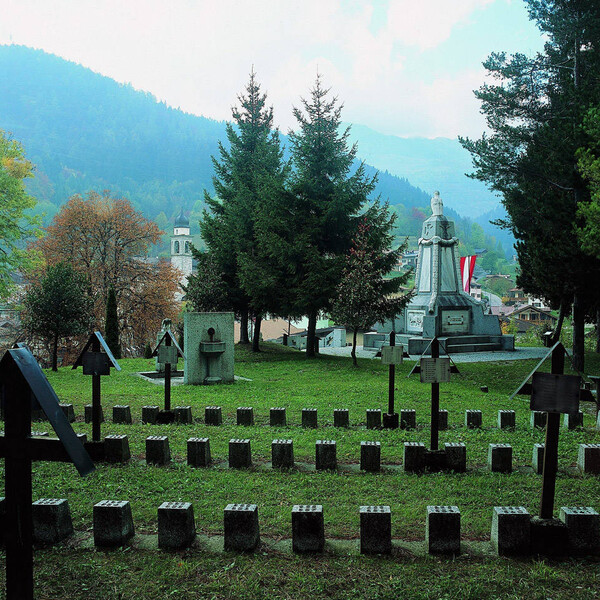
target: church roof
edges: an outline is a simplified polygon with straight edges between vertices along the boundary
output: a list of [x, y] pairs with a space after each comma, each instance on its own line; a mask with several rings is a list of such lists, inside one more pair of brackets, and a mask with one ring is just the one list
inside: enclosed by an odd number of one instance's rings
[[174, 227], [189, 227], [189, 219], [184, 215], [183, 206], [179, 214], [176, 218], [174, 223]]

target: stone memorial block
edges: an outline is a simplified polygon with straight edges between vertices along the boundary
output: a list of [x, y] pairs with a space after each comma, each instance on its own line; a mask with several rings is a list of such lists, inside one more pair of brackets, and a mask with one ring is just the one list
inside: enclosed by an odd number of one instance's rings
[[579, 444], [577, 465], [579, 469], [585, 473], [596, 474], [600, 474], [600, 444]]
[[158, 547], [167, 550], [178, 550], [191, 546], [196, 536], [193, 507], [191, 503], [187, 502], [163, 502], [158, 508]]
[[205, 425], [211, 425], [218, 426], [222, 424], [222, 411], [220, 406], [206, 406], [205, 409]]
[[368, 429], [381, 429], [381, 409], [368, 409], [366, 412], [366, 425]]
[[254, 425], [254, 415], [252, 407], [237, 407], [237, 426], [247, 426]]
[[416, 410], [412, 409], [401, 409], [399, 415], [399, 425], [401, 429], [416, 429]]
[[150, 436], [146, 438], [146, 463], [160, 466], [168, 464], [171, 460], [169, 441], [167, 436]]
[[426, 450], [424, 444], [420, 442], [404, 442], [403, 459], [403, 463], [404, 471], [409, 472], [422, 472], [425, 467], [425, 454]]
[[318, 424], [317, 419], [317, 408], [302, 408], [302, 427], [311, 428], [317, 428]]
[[452, 443], [444, 443], [444, 451], [446, 459], [446, 465], [447, 469], [457, 472], [466, 472], [466, 445], [463, 443], [456, 442]]
[[104, 458], [107, 462], [114, 463], [121, 463], [129, 461], [131, 457], [128, 439], [128, 435], [115, 435], [107, 435], [104, 440]]
[[68, 422], [71, 423], [75, 422], [75, 417], [74, 408], [72, 404], [68, 403], [62, 403], [59, 405], [63, 412], [67, 418]]
[[293, 441], [290, 439], [276, 439], [272, 441], [272, 468], [284, 468], [288, 469], [294, 467], [294, 462]]
[[336, 440], [316, 440], [316, 459], [315, 464], [316, 470], [336, 470], [337, 466], [336, 445]]
[[208, 467], [211, 463], [211, 456], [209, 438], [198, 438], [194, 437], [187, 440], [187, 465], [195, 467]]
[[508, 444], [490, 444], [488, 451], [488, 466], [492, 472], [508, 473], [512, 473], [512, 446]]
[[270, 426], [286, 426], [287, 424], [286, 411], [286, 407], [274, 407], [270, 409]]
[[390, 553], [392, 549], [391, 532], [391, 511], [389, 506], [361, 506], [359, 510], [360, 518], [360, 543], [361, 553]]
[[42, 544], [55, 544], [67, 538], [73, 534], [73, 527], [69, 505], [67, 499], [47, 499], [43, 498], [32, 503], [33, 538], [35, 543]]
[[252, 551], [256, 549], [260, 542], [258, 512], [258, 508], [256, 504], [228, 504], [224, 510], [224, 549], [227, 551]]
[[369, 472], [380, 472], [381, 443], [376, 441], [360, 441], [360, 447], [361, 451], [360, 456], [360, 469]]
[[102, 547], [110, 547], [123, 546], [127, 544], [134, 534], [134, 528], [130, 503], [127, 501], [118, 501], [104, 500], [94, 505], [93, 510], [93, 515], [94, 545]]
[[465, 410], [465, 426], [470, 429], [481, 428], [482, 426], [482, 412], [479, 410]]
[[577, 555], [590, 555], [600, 553], [600, 514], [591, 507], [561, 507], [560, 512], [560, 519], [567, 527], [568, 533], [569, 549], [570, 553]]
[[297, 553], [312, 552], [323, 552], [325, 540], [324, 531], [324, 524], [323, 509], [322, 505], [294, 505], [292, 511], [292, 543], [293, 551]]
[[160, 410], [159, 406], [142, 406], [142, 414], [141, 419], [143, 424], [156, 424], [158, 415]]
[[192, 424], [193, 422], [192, 410], [191, 406], [177, 406], [173, 408], [174, 418], [175, 423], [182, 424]]
[[229, 468], [248, 468], [252, 466], [250, 439], [231, 439], [229, 442]]
[[530, 551], [530, 530], [531, 516], [527, 510], [523, 507], [507, 506], [496, 506], [493, 510], [491, 537], [492, 544], [497, 554], [506, 556], [517, 555], [527, 555]]
[[552, 518], [543, 518], [536, 516], [532, 516], [530, 521], [531, 541], [531, 553], [535, 555], [550, 556], [561, 556], [568, 553], [568, 534], [567, 525], [558, 519]]
[[430, 554], [460, 554], [460, 512], [457, 506], [427, 506], [426, 537], [426, 545]]
[[[84, 407], [84, 417], [85, 423], [91, 423], [92, 421], [92, 404], [86, 404]], [[101, 408], [101, 416], [100, 421], [104, 423], [104, 412], [102, 406]]]
[[114, 405], [113, 408], [113, 423], [122, 424], [132, 424], [132, 419], [130, 406], [126, 405]]
[[532, 466], [536, 474], [543, 475], [543, 466], [544, 458], [545, 444], [535, 443], [533, 449]]
[[438, 413], [438, 429], [441, 430], [447, 430], [448, 428], [448, 411], [446, 410], [440, 410]]
[[334, 427], [341, 428], [345, 428], [349, 427], [349, 409], [334, 409], [333, 413], [334, 421]]
[[516, 421], [516, 414], [514, 410], [498, 410], [498, 427], [501, 429], [511, 429], [515, 427]]
[[547, 415], [545, 412], [537, 411], [532, 411], [530, 418], [530, 424], [532, 428], [545, 428], [546, 425]]
[[579, 410], [579, 412], [571, 414], [563, 414], [563, 426], [567, 429], [571, 430], [583, 427], [583, 412]]

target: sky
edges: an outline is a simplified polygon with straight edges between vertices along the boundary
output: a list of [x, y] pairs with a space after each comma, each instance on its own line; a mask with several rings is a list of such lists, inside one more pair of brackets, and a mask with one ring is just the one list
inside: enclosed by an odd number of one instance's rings
[[253, 67], [275, 113], [275, 123], [284, 133], [296, 125], [292, 112], [308, 94], [318, 72], [326, 85], [344, 104], [343, 121], [362, 124], [382, 133], [404, 137], [479, 137], [486, 127], [472, 92], [482, 84], [486, 73], [481, 63], [492, 51], [535, 53], [544, 43], [535, 25], [529, 21], [523, 0], [0, 0], [0, 44], [14, 43], [42, 49], [155, 95], [158, 99], [184, 111], [220, 120], [231, 120], [231, 110]]

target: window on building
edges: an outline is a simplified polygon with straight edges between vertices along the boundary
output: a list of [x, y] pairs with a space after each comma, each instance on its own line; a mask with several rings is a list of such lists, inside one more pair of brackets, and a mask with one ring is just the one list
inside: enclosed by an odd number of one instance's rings
[[174, 243], [174, 252], [175, 254], [179, 254], [180, 252], [180, 245], [179, 241], [176, 240]]
[[184, 250], [184, 251], [187, 255], [190, 251], [189, 241], [185, 241]]

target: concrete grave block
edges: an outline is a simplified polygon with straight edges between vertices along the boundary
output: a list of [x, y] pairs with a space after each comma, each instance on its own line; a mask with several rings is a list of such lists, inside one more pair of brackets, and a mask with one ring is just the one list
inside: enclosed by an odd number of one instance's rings
[[170, 409], [171, 410], [159, 410], [157, 417], [157, 424], [173, 424], [175, 421], [175, 414], [174, 410]]
[[349, 409], [334, 409], [333, 413], [334, 421], [334, 427], [341, 428], [345, 428], [349, 427]]
[[544, 460], [545, 444], [535, 443], [533, 449], [532, 466], [536, 474], [543, 475], [543, 466]]
[[132, 424], [132, 418], [130, 406], [126, 405], [114, 405], [113, 408], [113, 423], [122, 424]]
[[224, 549], [227, 551], [252, 551], [257, 548], [260, 541], [258, 513], [258, 507], [254, 504], [228, 504], [224, 510]]
[[401, 429], [416, 429], [416, 410], [412, 409], [401, 409], [399, 415], [400, 424], [399, 425]]
[[142, 406], [142, 414], [141, 419], [143, 424], [156, 424], [158, 415], [160, 409], [159, 406]]
[[386, 413], [388, 412], [382, 414], [383, 429], [397, 429], [399, 426], [399, 413]]
[[530, 424], [532, 428], [545, 428], [546, 424], [547, 414], [546, 412], [538, 411], [532, 411], [530, 417]]
[[249, 426], [254, 425], [254, 413], [252, 407], [237, 407], [237, 426]]
[[571, 430], [583, 427], [583, 413], [584, 412], [580, 411], [574, 414], [563, 414], [563, 427], [569, 430]]
[[380, 472], [381, 443], [376, 441], [360, 441], [360, 447], [361, 451], [360, 456], [360, 469], [370, 472]]
[[67, 499], [48, 499], [42, 498], [32, 503], [33, 540], [37, 544], [55, 544], [67, 538], [73, 534], [73, 527], [69, 505]]
[[512, 446], [508, 444], [489, 444], [488, 453], [488, 466], [492, 472], [508, 473], [512, 473]]
[[108, 547], [125, 546], [134, 535], [134, 528], [130, 503], [127, 501], [118, 501], [104, 500], [94, 505], [93, 510], [93, 520], [94, 542], [95, 546]]
[[211, 463], [211, 456], [209, 438], [198, 438], [194, 437], [187, 440], [187, 465], [195, 467], [208, 467]]
[[516, 412], [513, 410], [498, 410], [498, 428], [503, 429], [511, 429], [515, 427], [516, 421]]
[[272, 468], [284, 468], [288, 469], [294, 467], [294, 462], [293, 441], [290, 439], [276, 439], [272, 441]]
[[390, 553], [392, 548], [391, 533], [391, 511], [389, 506], [361, 506], [359, 510], [360, 518], [360, 543], [361, 553]]
[[205, 409], [205, 425], [211, 425], [218, 426], [222, 424], [222, 411], [220, 406], [206, 406]]
[[73, 423], [75, 421], [75, 417], [74, 408], [72, 404], [68, 403], [61, 403], [59, 405], [66, 417], [69, 423]]
[[533, 555], [554, 556], [561, 556], [568, 553], [568, 533], [567, 526], [561, 521], [555, 518], [547, 519], [543, 519], [537, 516], [533, 516], [530, 521], [531, 543], [531, 551]]
[[311, 428], [317, 428], [318, 424], [317, 417], [317, 409], [313, 408], [302, 408], [302, 427]]
[[368, 409], [366, 412], [366, 423], [367, 429], [381, 429], [381, 409]]
[[158, 547], [162, 549], [171, 550], [177, 550], [191, 546], [196, 536], [193, 507], [191, 503], [187, 502], [163, 502], [158, 508]]
[[443, 430], [447, 430], [448, 428], [448, 411], [446, 410], [440, 410], [438, 414], [438, 428], [440, 431]]
[[446, 468], [455, 472], [466, 472], [466, 446], [464, 443], [457, 442], [453, 443], [444, 443], [444, 449], [446, 457]]
[[252, 466], [250, 439], [231, 439], [229, 442], [229, 468], [248, 468]]
[[109, 435], [104, 438], [104, 458], [107, 462], [114, 463], [121, 463], [129, 461], [131, 457], [130, 452], [128, 437], [127, 435], [115, 435]]
[[177, 406], [173, 408], [174, 418], [175, 423], [182, 424], [193, 424], [192, 407], [190, 406]]
[[323, 509], [322, 505], [294, 505], [292, 511], [292, 543], [293, 551], [297, 553], [312, 552], [322, 552], [324, 548], [325, 537], [324, 536], [324, 524]]
[[479, 410], [465, 410], [465, 426], [469, 429], [474, 429], [482, 427], [482, 412]]
[[286, 407], [274, 407], [270, 409], [270, 426], [286, 426], [287, 424], [286, 411]]
[[493, 510], [492, 526], [491, 533], [491, 539], [495, 552], [499, 555], [509, 556], [514, 555], [527, 555], [530, 551], [530, 530], [531, 516], [527, 510], [523, 507], [507, 506], [496, 506]]
[[577, 465], [579, 469], [585, 473], [596, 474], [600, 474], [600, 444], [579, 444]]
[[[92, 404], [86, 404], [84, 407], [84, 417], [85, 423], [92, 423]], [[100, 420], [103, 424], [104, 420], [104, 412], [102, 406], [101, 408], [101, 416]]]
[[426, 537], [426, 545], [430, 554], [460, 554], [460, 512], [457, 506], [427, 506]]
[[336, 440], [316, 440], [316, 453], [315, 466], [316, 470], [335, 470], [337, 467], [336, 444]]
[[150, 436], [146, 438], [146, 461], [148, 464], [152, 464], [160, 466], [163, 465], [167, 465], [171, 460], [169, 441], [167, 436]]
[[404, 442], [403, 459], [403, 463], [404, 471], [409, 472], [422, 472], [425, 467], [425, 454], [426, 450], [424, 444], [420, 442]]
[[567, 525], [569, 545], [569, 550], [572, 554], [581, 555], [596, 554], [600, 553], [600, 514], [591, 507], [561, 507], [560, 512], [560, 520]]

